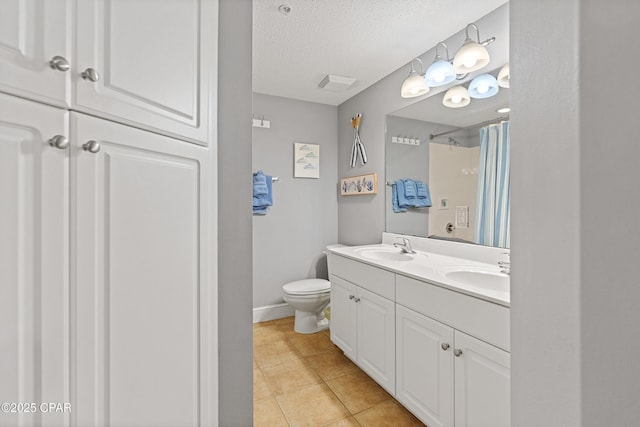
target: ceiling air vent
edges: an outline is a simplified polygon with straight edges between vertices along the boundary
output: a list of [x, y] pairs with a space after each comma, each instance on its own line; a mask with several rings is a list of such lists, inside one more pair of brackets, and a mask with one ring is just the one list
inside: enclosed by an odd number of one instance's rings
[[325, 76], [318, 86], [323, 89], [336, 92], [347, 90], [349, 88], [357, 81], [353, 78], [329, 74]]

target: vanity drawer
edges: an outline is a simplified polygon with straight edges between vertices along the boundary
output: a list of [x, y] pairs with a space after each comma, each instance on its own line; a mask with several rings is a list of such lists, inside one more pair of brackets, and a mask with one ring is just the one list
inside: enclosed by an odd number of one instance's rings
[[458, 330], [478, 338], [510, 352], [510, 315], [509, 308], [473, 297], [401, 275], [396, 275], [396, 302], [417, 312], [446, 324]]
[[335, 254], [329, 253], [329, 273], [337, 276], [370, 291], [390, 300], [395, 301], [395, 274], [386, 270], [371, 266], [367, 264], [349, 259]]

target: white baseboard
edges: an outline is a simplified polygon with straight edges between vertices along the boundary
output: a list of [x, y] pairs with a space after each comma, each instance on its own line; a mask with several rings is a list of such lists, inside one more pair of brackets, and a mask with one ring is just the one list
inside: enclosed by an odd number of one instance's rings
[[253, 308], [253, 323], [255, 323], [273, 320], [293, 316], [296, 310], [287, 303], [282, 303], [280, 304]]

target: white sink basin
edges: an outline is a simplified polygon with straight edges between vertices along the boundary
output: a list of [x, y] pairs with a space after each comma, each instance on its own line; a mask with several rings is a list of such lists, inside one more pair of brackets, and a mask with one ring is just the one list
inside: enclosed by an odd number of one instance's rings
[[393, 247], [388, 248], [378, 247], [366, 247], [355, 250], [355, 253], [360, 256], [373, 260], [380, 261], [397, 261], [404, 262], [413, 260], [421, 254], [412, 254], [404, 253], [401, 249]]
[[461, 284], [473, 286], [491, 291], [506, 292], [510, 292], [510, 281], [508, 275], [500, 272], [496, 269], [480, 267], [461, 266], [459, 267], [447, 267], [442, 269], [442, 273], [447, 279]]

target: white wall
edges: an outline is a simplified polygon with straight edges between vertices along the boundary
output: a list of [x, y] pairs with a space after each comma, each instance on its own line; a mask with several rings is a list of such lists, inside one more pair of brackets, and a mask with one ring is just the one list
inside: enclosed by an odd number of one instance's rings
[[622, 52], [637, 52], [637, 20], [640, 15], [640, 3], [634, 1], [554, 0], [539, 1], [511, 0], [512, 47], [511, 51], [512, 227], [512, 425], [518, 427], [539, 426], [640, 426], [640, 370], [637, 365], [640, 358], [640, 280], [637, 267], [640, 250], [640, 233], [633, 223], [640, 215], [640, 187], [636, 172], [640, 153], [637, 137], [637, 101], [640, 97], [640, 86], [621, 77], [611, 78], [611, 64], [601, 54], [615, 48], [615, 70], [638, 70], [640, 57]]
[[[436, 96], [440, 92], [434, 88], [425, 96], [411, 99], [400, 98], [400, 88], [410, 69], [407, 64], [342, 104], [338, 108], [338, 172], [339, 178], [376, 172], [380, 183], [385, 183], [385, 129], [386, 115], [430, 96]], [[343, 197], [339, 199], [339, 242], [351, 245], [374, 243], [380, 242], [382, 233], [385, 229], [385, 201], [384, 192], [380, 191], [376, 196]], [[492, 63], [497, 66], [508, 62], [509, 30], [509, 5], [505, 4], [488, 15], [476, 21], [484, 37], [496, 36], [496, 41], [488, 47], [492, 57]], [[367, 149], [369, 164], [351, 169], [349, 165], [349, 157], [353, 134], [349, 119], [359, 112], [363, 114], [360, 130], [360, 136]], [[464, 39], [464, 29], [445, 41], [451, 47], [461, 45]], [[435, 55], [434, 48], [419, 57], [427, 64], [431, 63]], [[468, 77], [474, 77], [475, 73]]]
[[[327, 278], [326, 258], [323, 251], [327, 245], [337, 242], [338, 217], [337, 202], [337, 107], [261, 94], [253, 94], [253, 111], [257, 117], [264, 117], [271, 122], [271, 129], [253, 128], [253, 171], [262, 170], [267, 174], [280, 178], [273, 185], [274, 205], [265, 216], [254, 215], [253, 220], [253, 307], [262, 307], [283, 302], [281, 285], [291, 281], [317, 277]], [[293, 142], [303, 142], [320, 144], [320, 179], [293, 178]]]

